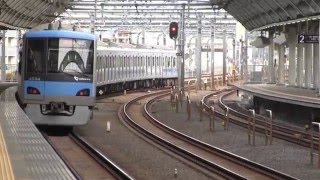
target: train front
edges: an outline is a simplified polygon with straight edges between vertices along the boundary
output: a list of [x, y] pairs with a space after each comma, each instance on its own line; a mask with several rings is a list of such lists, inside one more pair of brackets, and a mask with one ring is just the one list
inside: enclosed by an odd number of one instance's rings
[[47, 30], [49, 31], [31, 32], [25, 35], [24, 53], [25, 60], [24, 69], [25, 71], [23, 79], [23, 103], [27, 114], [32, 121], [36, 124], [56, 125], [73, 126], [86, 124], [92, 115], [92, 108], [95, 103], [95, 86], [96, 82], [95, 77], [95, 37], [91, 34], [69, 31], [65, 31]]

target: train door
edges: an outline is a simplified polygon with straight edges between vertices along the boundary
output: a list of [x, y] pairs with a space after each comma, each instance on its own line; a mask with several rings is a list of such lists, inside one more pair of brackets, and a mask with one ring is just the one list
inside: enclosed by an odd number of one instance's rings
[[46, 64], [44, 60], [46, 59], [46, 49], [47, 45], [46, 43], [46, 39], [34, 38], [27, 40], [25, 51], [26, 55], [25, 56], [25, 72], [24, 79], [25, 83], [24, 84], [24, 99], [40, 100], [44, 100], [45, 94], [45, 73]]

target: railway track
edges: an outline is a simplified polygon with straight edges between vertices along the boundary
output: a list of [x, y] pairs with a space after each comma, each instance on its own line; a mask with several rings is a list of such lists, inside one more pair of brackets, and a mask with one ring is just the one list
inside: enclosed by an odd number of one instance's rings
[[163, 91], [158, 93], [150, 94], [133, 99], [127, 103], [119, 110], [119, 114], [124, 120], [128, 124], [138, 132], [160, 145], [181, 156], [204, 169], [214, 173], [220, 178], [231, 179], [295, 179], [295, 178], [248, 160], [236, 155], [230, 153], [218, 148], [202, 142], [179, 132], [163, 124], [153, 117], [151, 115], [148, 111], [153, 102], [157, 99], [168, 95], [168, 91]]
[[71, 171], [77, 179], [122, 179], [129, 180], [134, 179], [123, 170], [109, 159], [102, 153], [94, 147], [81, 137], [74, 133], [71, 133], [66, 136], [52, 136], [42, 132], [43, 135], [66, 164]]
[[[310, 147], [311, 143], [311, 134], [297, 129], [295, 129], [273, 122], [273, 137], [274, 137], [306, 147]], [[248, 123], [249, 111], [241, 111], [241, 112], [230, 107], [224, 103], [223, 99], [235, 93], [235, 90], [230, 91], [219, 95], [218, 100], [218, 104], [215, 108], [215, 115], [221, 119], [223, 119], [225, 115], [225, 111], [228, 106], [230, 112], [229, 121], [233, 123], [242, 127], [246, 128], [248, 127]], [[256, 131], [261, 133], [265, 133], [266, 117], [256, 114]], [[218, 95], [213, 93], [203, 97], [203, 100], [206, 112], [210, 112], [210, 105], [208, 100], [214, 95]], [[315, 149], [318, 149], [319, 143], [314, 143]]]

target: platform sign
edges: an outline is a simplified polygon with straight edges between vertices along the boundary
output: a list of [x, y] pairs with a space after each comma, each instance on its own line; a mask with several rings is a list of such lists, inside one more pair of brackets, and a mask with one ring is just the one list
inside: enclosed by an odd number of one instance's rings
[[299, 34], [298, 37], [298, 43], [319, 43], [319, 36], [317, 35], [309, 35]]

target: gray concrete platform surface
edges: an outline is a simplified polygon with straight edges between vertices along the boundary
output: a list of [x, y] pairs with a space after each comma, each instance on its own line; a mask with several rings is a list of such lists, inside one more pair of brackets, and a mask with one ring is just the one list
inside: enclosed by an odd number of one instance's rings
[[0, 100], [0, 130], [2, 138], [0, 140], [1, 150], [7, 154], [4, 158], [9, 159], [9, 163], [5, 164], [4, 167], [13, 174], [11, 178], [16, 179], [75, 179], [73, 175], [58, 155], [43, 137], [36, 127], [27, 116], [17, 103], [15, 97], [16, 87], [11, 87], [1, 93]]
[[317, 95], [317, 91], [315, 90], [303, 88], [293, 87], [280, 85], [270, 84], [243, 84], [245, 85], [235, 83], [234, 85], [241, 91], [249, 92], [251, 94], [258, 97], [275, 101], [287, 103], [304, 106], [308, 107], [319, 108], [320, 108], [320, 97]]

